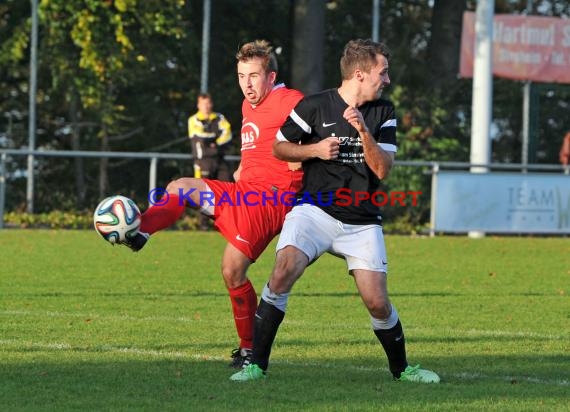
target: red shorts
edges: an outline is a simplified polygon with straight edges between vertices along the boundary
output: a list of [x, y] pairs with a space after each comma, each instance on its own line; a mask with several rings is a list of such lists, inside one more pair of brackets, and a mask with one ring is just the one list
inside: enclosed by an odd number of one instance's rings
[[[239, 181], [235, 183], [215, 180], [203, 179], [215, 196], [211, 201], [214, 205], [214, 226], [224, 237], [230, 243], [253, 261], [257, 259], [276, 235], [281, 231], [286, 213], [292, 208], [290, 204], [294, 199], [294, 192], [273, 191], [251, 183]], [[202, 205], [207, 207], [207, 202]]]

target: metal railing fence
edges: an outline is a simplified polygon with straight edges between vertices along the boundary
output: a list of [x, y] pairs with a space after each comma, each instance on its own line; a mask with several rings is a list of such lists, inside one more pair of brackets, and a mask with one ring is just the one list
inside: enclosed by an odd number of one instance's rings
[[[7, 162], [9, 156], [25, 156], [32, 155], [36, 157], [94, 158], [137, 159], [149, 159], [149, 192], [157, 186], [157, 173], [159, 160], [181, 160], [192, 161], [194, 157], [190, 154], [186, 154], [150, 152], [115, 152], [93, 151], [77, 151], [6, 149], [0, 149], [0, 228], [3, 228], [6, 195], [7, 173]], [[543, 172], [558, 172], [570, 175], [570, 166], [564, 166], [552, 164], [505, 164], [501, 163], [479, 164], [473, 164], [466, 162], [438, 161], [396, 161], [394, 165], [399, 166], [429, 169], [429, 174], [445, 169], [462, 170], [468, 170], [472, 168], [484, 168], [490, 171], [518, 171], [523, 173], [528, 171]], [[226, 155], [225, 160], [232, 162], [239, 162], [241, 156]]]

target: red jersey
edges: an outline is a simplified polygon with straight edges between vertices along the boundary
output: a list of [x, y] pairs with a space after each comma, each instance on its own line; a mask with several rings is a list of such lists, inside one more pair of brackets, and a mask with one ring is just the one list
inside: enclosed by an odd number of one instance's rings
[[255, 184], [259, 183], [268, 189], [278, 189], [286, 191], [299, 191], [302, 181], [302, 171], [289, 171], [288, 163], [275, 158], [272, 153], [272, 149], [277, 133], [294, 107], [303, 97], [302, 93], [296, 90], [286, 88], [282, 83], [275, 86], [269, 94], [264, 98], [260, 104], [253, 106], [244, 99], [242, 106], [241, 151], [241, 165], [240, 180]]

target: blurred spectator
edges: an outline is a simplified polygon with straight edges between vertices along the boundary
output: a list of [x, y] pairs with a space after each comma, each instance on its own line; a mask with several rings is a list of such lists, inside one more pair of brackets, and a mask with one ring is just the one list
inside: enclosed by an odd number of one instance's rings
[[[192, 150], [194, 157], [194, 177], [220, 180], [225, 181], [230, 181], [230, 172], [228, 164], [224, 161], [224, 146], [231, 141], [232, 137], [231, 128], [230, 124], [222, 114], [213, 111], [213, 101], [210, 95], [206, 93], [201, 93], [197, 99], [197, 107], [198, 111], [188, 119], [188, 135], [192, 144]], [[205, 230], [209, 229], [208, 217], [200, 214], [200, 229]]]
[[568, 131], [564, 137], [563, 140], [560, 151], [559, 156], [560, 163], [564, 166], [568, 166], [570, 163], [570, 131]]

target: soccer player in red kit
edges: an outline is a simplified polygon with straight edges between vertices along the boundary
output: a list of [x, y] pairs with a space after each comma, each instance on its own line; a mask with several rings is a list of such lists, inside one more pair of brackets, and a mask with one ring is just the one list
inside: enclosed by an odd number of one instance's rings
[[[249, 265], [255, 261], [274, 237], [280, 232], [286, 213], [292, 208], [281, 200], [287, 193], [299, 191], [302, 181], [302, 172], [298, 163], [289, 163], [278, 160], [272, 155], [272, 145], [278, 131], [293, 108], [302, 99], [302, 94], [281, 84], [275, 85], [277, 73], [277, 60], [268, 42], [259, 40], [242, 45], [236, 56], [239, 85], [245, 97], [242, 107], [243, 118], [241, 132], [241, 162], [234, 175], [235, 183], [207, 179], [181, 178], [170, 182], [166, 189], [166, 198], [151, 207], [143, 214], [139, 232], [124, 243], [134, 251], [140, 250], [152, 234], [175, 223], [183, 213], [185, 207], [199, 208], [201, 212], [214, 220], [214, 226], [228, 242], [222, 257], [222, 274], [230, 296], [236, 328], [240, 341], [239, 348], [233, 351], [231, 366], [240, 368], [249, 364], [252, 346], [254, 318], [257, 307], [256, 293], [246, 274]], [[204, 193], [208, 194], [206, 202]]]

